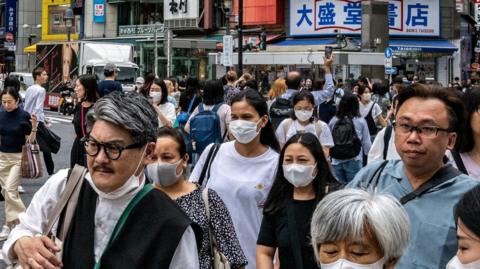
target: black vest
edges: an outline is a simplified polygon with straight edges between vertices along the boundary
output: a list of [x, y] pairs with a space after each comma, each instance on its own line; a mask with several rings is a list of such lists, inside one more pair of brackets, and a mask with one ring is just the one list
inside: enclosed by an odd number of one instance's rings
[[[162, 192], [154, 189], [143, 198], [131, 212], [118, 236], [104, 252], [101, 262], [101, 268], [116, 269], [153, 268], [168, 269], [178, 244], [187, 228], [192, 225], [197, 237], [197, 242], [192, 242], [198, 246], [202, 239], [199, 230], [178, 206], [178, 205]], [[77, 207], [68, 233], [64, 242], [62, 263], [64, 269], [93, 269], [95, 264], [94, 245], [94, 231], [95, 227], [94, 220], [98, 196], [88, 182], [84, 182], [81, 190]]]

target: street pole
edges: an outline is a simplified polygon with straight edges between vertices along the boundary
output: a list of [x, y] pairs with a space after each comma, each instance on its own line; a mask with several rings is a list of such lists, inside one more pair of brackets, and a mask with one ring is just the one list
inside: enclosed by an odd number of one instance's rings
[[157, 26], [155, 26], [154, 33], [154, 72], [155, 76], [158, 76], [158, 47], [157, 34], [157, 30], [158, 30]]
[[[226, 18], [226, 34], [228, 37], [231, 33], [230, 26], [230, 14], [229, 9], [225, 12]], [[226, 68], [226, 72], [227, 74], [230, 68], [228, 65]]]
[[172, 50], [171, 40], [172, 38], [172, 32], [169, 28], [166, 32], [167, 36], [167, 77], [170, 77], [172, 74]]
[[238, 0], [238, 21], [239, 19], [238, 28], [238, 62], [239, 74], [237, 75], [241, 76], [243, 73], [243, 0]]

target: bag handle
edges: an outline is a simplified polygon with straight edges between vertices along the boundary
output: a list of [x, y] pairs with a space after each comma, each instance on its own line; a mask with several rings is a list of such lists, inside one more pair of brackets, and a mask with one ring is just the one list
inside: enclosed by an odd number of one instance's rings
[[[388, 163], [387, 159], [380, 164], [380, 165], [375, 171], [371, 178], [370, 179], [367, 185], [367, 188], [365, 189], [375, 190], [376, 187], [378, 183], [380, 177], [385, 167]], [[372, 187], [372, 184], [375, 179], [374, 185]]]
[[[77, 164], [74, 167], [67, 181], [62, 195], [53, 210], [51, 215], [48, 220], [46, 228], [43, 234], [50, 234], [54, 224], [58, 219], [66, 205], [67, 207], [67, 211], [65, 215], [64, 221], [60, 230], [59, 239], [63, 241], [64, 237], [69, 227], [76, 205], [78, 201], [78, 194], [80, 190], [83, 183], [85, 174], [87, 170], [86, 168]], [[72, 195], [75, 191], [76, 195]]]
[[453, 158], [456, 165], [458, 169], [458, 170], [467, 175], [469, 175], [467, 170], [461, 157], [460, 153], [456, 150], [452, 150], [450, 151], [451, 153]]
[[204, 203], [205, 207], [207, 220], [208, 226], [208, 234], [209, 238], [212, 257], [214, 256], [214, 247], [218, 247], [217, 246], [215, 239], [212, 234], [211, 228], [210, 213], [209, 201], [208, 194], [208, 188], [204, 188], [202, 192], [202, 199]]
[[[222, 144], [214, 144], [210, 149], [203, 167], [200, 176], [198, 184], [201, 186], [206, 186], [207, 183], [210, 176], [210, 171], [211, 165], [221, 145]], [[204, 184], [205, 179], [207, 179], [207, 180]]]

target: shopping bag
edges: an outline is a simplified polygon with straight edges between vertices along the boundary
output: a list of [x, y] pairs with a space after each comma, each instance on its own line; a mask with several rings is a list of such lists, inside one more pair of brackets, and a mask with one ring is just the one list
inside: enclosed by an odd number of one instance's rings
[[27, 178], [37, 178], [42, 177], [42, 165], [40, 157], [40, 151], [39, 146], [36, 142], [32, 143], [27, 142], [22, 148], [21, 171], [22, 177]]

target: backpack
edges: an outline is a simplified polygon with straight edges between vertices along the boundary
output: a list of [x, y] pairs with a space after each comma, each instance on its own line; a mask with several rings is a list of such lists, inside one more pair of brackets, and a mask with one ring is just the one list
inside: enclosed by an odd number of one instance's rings
[[355, 157], [361, 152], [362, 146], [360, 139], [359, 139], [355, 130], [354, 124], [352, 119], [348, 117], [344, 117], [336, 122], [332, 130], [332, 137], [334, 142], [334, 146], [330, 150], [330, 156], [336, 159], [343, 160], [350, 159]]
[[284, 98], [278, 97], [272, 104], [269, 111], [270, 119], [273, 126], [274, 130], [276, 130], [282, 121], [290, 117], [293, 113], [293, 106], [292, 101], [293, 100]]
[[334, 99], [336, 98], [333, 98], [328, 101], [326, 101], [318, 105], [317, 109], [318, 117], [321, 121], [326, 122], [330, 122], [331, 119], [335, 116], [336, 112], [336, 105]]
[[[321, 121], [316, 121], [314, 122], [315, 130], [315, 134], [319, 140], [319, 138], [323, 129], [327, 124]], [[293, 120], [290, 118], [285, 120], [285, 124], [283, 126], [285, 137], [285, 139], [288, 132], [288, 131], [293, 123]]]
[[217, 112], [220, 107], [223, 103], [216, 104], [212, 110], [205, 110], [202, 102], [198, 107], [198, 114], [190, 119], [190, 134], [192, 149], [194, 153], [198, 153], [200, 155], [209, 144], [214, 143], [221, 143], [223, 142], [220, 125], [220, 120]]

